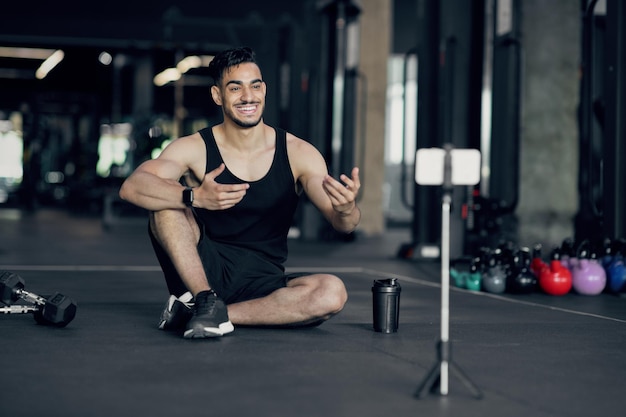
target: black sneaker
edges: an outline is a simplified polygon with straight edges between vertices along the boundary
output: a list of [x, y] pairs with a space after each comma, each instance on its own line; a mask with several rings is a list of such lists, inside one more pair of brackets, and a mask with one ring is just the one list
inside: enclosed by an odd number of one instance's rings
[[161, 315], [158, 328], [164, 330], [183, 330], [193, 314], [193, 296], [189, 291], [178, 297], [171, 294]]
[[197, 294], [193, 311], [193, 316], [187, 325], [184, 335], [185, 338], [200, 338], [217, 337], [232, 332], [234, 328], [228, 317], [227, 309], [225, 303], [212, 291], [204, 291]]

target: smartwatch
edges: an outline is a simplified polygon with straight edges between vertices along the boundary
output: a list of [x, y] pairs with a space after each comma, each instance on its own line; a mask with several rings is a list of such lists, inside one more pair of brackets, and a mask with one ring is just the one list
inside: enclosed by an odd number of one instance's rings
[[182, 192], [182, 199], [184, 204], [188, 207], [192, 207], [193, 201], [194, 201], [194, 197], [193, 188], [189, 187], [186, 187]]

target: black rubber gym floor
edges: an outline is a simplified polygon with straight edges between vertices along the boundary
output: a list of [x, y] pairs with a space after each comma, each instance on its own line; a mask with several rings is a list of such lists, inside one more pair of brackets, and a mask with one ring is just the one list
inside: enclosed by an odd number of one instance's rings
[[[394, 255], [400, 244], [408, 241], [408, 231], [394, 230], [380, 238], [360, 238], [350, 243], [312, 243], [292, 241], [289, 271], [328, 271], [344, 278], [350, 298], [343, 312], [317, 328], [291, 330], [242, 328], [222, 338], [207, 340], [186, 340], [155, 327], [167, 293], [142, 222], [134, 221], [103, 230], [100, 219], [74, 216], [60, 211], [44, 210], [31, 214], [3, 208], [0, 212], [0, 269], [14, 272], [25, 278], [27, 290], [43, 295], [58, 291], [75, 298], [79, 305], [76, 319], [63, 329], [37, 325], [30, 315], [0, 315], [0, 366], [3, 378], [0, 394], [0, 416], [176, 416], [180, 415], [380, 417], [387, 416], [582, 416], [625, 416], [624, 392], [626, 381], [626, 299], [614, 295], [554, 297], [542, 294], [500, 296], [452, 289], [450, 331], [453, 361], [483, 393], [482, 399], [475, 399], [466, 385], [451, 372], [448, 396], [427, 392], [423, 398], [415, 399], [415, 392], [437, 360], [436, 344], [440, 336], [439, 264], [396, 259]], [[396, 277], [402, 286], [399, 332], [385, 335], [372, 331], [372, 280]]]

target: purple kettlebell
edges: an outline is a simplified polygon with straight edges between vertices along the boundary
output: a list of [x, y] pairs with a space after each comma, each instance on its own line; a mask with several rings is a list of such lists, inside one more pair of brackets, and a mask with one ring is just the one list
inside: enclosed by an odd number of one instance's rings
[[572, 269], [572, 284], [575, 291], [580, 294], [585, 295], [598, 295], [603, 291], [606, 285], [606, 273], [604, 269], [597, 260], [595, 255], [589, 253], [587, 248], [589, 244], [588, 241], [584, 241], [579, 247], [577, 256], [578, 260], [577, 264]]

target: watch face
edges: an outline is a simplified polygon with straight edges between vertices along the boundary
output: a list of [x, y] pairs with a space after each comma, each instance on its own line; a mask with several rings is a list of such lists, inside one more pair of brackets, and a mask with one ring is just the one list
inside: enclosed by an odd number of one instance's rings
[[185, 205], [190, 206], [192, 205], [193, 201], [193, 191], [191, 188], [187, 188], [183, 190], [183, 201]]

